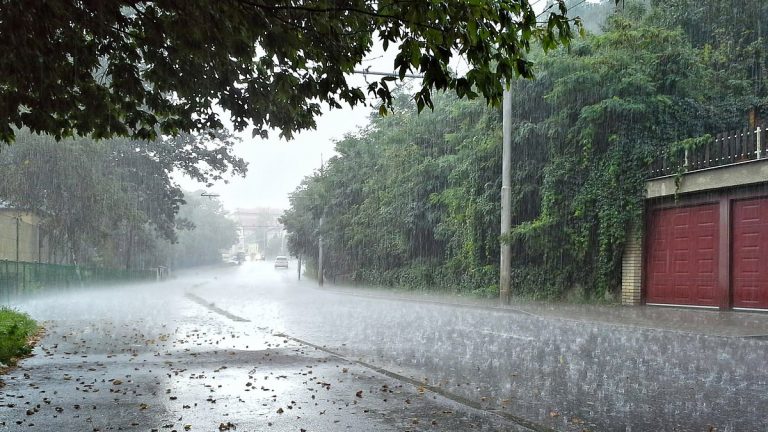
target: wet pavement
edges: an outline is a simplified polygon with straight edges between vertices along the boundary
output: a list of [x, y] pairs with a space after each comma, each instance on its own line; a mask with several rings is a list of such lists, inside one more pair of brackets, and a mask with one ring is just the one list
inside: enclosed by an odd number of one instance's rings
[[651, 329], [713, 336], [763, 338], [768, 338], [768, 313], [764, 312], [706, 310], [693, 308], [671, 306], [629, 307], [615, 304], [597, 305], [523, 301], [514, 301], [509, 305], [500, 306], [497, 300], [422, 292], [367, 289], [339, 286], [328, 289], [344, 294], [364, 297], [413, 302], [447, 304], [463, 307], [498, 310], [527, 314], [541, 318], [577, 321], [582, 323], [589, 322], [627, 327], [641, 327]]
[[284, 431], [373, 430], [621, 430], [740, 431], [763, 430], [768, 421], [768, 341], [758, 336], [768, 334], [766, 315], [661, 309], [523, 304], [501, 309], [482, 302], [419, 296], [334, 288], [317, 289], [310, 281], [297, 282], [295, 268], [279, 271], [260, 261], [235, 267], [190, 272], [172, 281], [151, 285], [60, 293], [18, 303], [20, 308], [46, 323], [47, 333], [31, 357], [3, 379], [7, 385], [0, 390], [0, 430], [73, 431], [137, 430], [273, 430]]

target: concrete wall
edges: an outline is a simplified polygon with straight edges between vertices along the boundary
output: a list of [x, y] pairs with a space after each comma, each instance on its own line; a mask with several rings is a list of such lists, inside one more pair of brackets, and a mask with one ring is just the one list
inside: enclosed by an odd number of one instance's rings
[[[38, 235], [40, 235], [38, 228], [40, 222], [39, 218], [30, 213], [9, 209], [0, 209], [0, 260], [8, 260], [15, 261], [17, 257], [17, 217], [19, 217], [18, 230], [18, 255], [19, 261], [34, 262], [38, 261], [39, 240]], [[42, 256], [43, 262], [47, 256], [47, 251], [44, 250]]]
[[641, 233], [636, 229], [631, 229], [623, 255], [622, 264], [621, 291], [621, 303], [627, 305], [637, 305], [641, 303], [642, 285], [643, 247], [643, 241]]
[[761, 159], [687, 173], [681, 176], [679, 190], [675, 184], [676, 176], [669, 176], [650, 180], [646, 182], [646, 198], [656, 198], [678, 194], [682, 194], [754, 184], [768, 181], [768, 159]]

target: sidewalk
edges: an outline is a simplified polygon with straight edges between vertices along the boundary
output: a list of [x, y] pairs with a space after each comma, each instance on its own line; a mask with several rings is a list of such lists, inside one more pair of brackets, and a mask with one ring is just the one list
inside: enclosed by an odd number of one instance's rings
[[558, 302], [541, 302], [513, 300], [510, 305], [500, 305], [497, 300], [423, 292], [395, 291], [372, 288], [354, 288], [341, 286], [325, 287], [324, 290], [346, 295], [352, 295], [394, 301], [404, 301], [460, 307], [467, 307], [526, 314], [539, 319], [552, 319], [567, 320], [585, 323], [597, 323], [628, 327], [634, 327], [720, 337], [755, 338], [768, 339], [768, 313], [760, 312], [725, 311], [678, 307], [571, 304]]

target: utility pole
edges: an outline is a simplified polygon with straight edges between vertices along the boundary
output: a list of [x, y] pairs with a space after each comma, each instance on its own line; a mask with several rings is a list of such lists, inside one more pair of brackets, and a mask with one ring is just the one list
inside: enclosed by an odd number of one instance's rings
[[500, 275], [499, 286], [500, 296], [499, 300], [502, 305], [509, 304], [510, 300], [511, 276], [511, 257], [512, 249], [508, 237], [511, 230], [511, 178], [512, 142], [511, 138], [512, 130], [511, 120], [512, 98], [507, 83], [504, 84], [502, 118], [502, 143], [503, 147], [502, 158], [501, 216], [501, 235], [503, 240], [500, 245]]
[[324, 283], [323, 268], [323, 237], [321, 232], [323, 223], [323, 217], [321, 217], [319, 225], [318, 246], [318, 283], [321, 288]]
[[20, 227], [21, 215], [17, 210], [16, 221], [16, 251], [15, 268], [16, 286], [16, 290], [18, 294], [20, 286], [19, 268], [20, 264]]
[[41, 229], [39, 221], [38, 220], [37, 229], [37, 235], [38, 253], [37, 262], [40, 263], [42, 262], [41, 258], [42, 246], [42, 242]]
[[17, 213], [15, 220], [16, 224], [15, 225], [15, 229], [16, 239], [15, 237], [16, 248], [15, 259], [17, 263], [17, 266], [20, 259], [20, 222], [21, 218], [20, 214]]

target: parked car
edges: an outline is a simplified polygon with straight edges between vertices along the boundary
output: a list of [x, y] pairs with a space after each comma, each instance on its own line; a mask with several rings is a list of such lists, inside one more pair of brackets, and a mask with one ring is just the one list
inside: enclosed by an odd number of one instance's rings
[[277, 268], [289, 268], [288, 259], [286, 256], [277, 256], [275, 259], [274, 263], [274, 267]]

